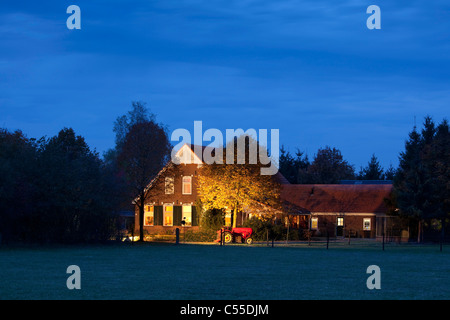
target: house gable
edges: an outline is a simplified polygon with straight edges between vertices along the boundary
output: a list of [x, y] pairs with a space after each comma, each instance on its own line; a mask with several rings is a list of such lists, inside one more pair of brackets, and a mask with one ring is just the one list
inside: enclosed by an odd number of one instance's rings
[[175, 154], [174, 159], [176, 164], [185, 164], [183, 165], [191, 164], [202, 165], [203, 163], [202, 158], [202, 154], [205, 147], [201, 146], [199, 146], [184, 144]]

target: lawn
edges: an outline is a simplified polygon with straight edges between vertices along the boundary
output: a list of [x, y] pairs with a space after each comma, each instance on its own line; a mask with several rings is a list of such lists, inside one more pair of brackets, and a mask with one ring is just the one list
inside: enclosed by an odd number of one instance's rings
[[[262, 245], [232, 245], [228, 246], [183, 244], [178, 246], [171, 244], [124, 244], [103, 246], [71, 246], [28, 248], [14, 248], [3, 245], [0, 249], [0, 299], [196, 299], [269, 299], [450, 299], [450, 248], [446, 247], [441, 253], [438, 246], [388, 246], [384, 252], [378, 247], [346, 246], [330, 247], [329, 251], [322, 246], [277, 246], [273, 248]], [[66, 270], [69, 265], [79, 265], [81, 272], [81, 290], [69, 290], [66, 286], [67, 275]], [[381, 272], [381, 290], [369, 290], [365, 283], [370, 275], [365, 272], [369, 265], [379, 265]]]

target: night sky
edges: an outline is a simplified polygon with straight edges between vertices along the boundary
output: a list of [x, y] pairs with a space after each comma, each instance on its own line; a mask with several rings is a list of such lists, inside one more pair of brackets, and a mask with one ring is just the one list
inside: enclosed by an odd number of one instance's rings
[[[29, 137], [53, 136], [64, 127], [71, 127], [101, 154], [114, 145], [113, 121], [131, 109], [131, 101], [144, 101], [160, 122], [168, 126], [169, 133], [178, 128], [193, 130], [194, 120], [203, 121], [203, 128], [234, 129], [280, 129], [280, 143], [293, 153], [298, 147], [312, 158], [319, 147], [329, 146], [339, 148], [345, 158], [358, 169], [367, 163], [374, 152], [384, 167], [398, 164], [398, 156], [415, 122], [421, 127], [425, 116], [430, 114], [437, 123], [448, 117], [450, 102], [450, 2], [446, 0], [420, 1], [355, 0], [343, 1], [283, 1], [210, 0], [120, 1], [75, 0], [71, 1], [16, 1], [2, 0], [0, 4], [0, 126], [13, 130], [20, 129]], [[381, 30], [370, 30], [366, 27], [367, 7], [373, 3], [381, 8]], [[73, 3], [81, 8], [81, 30], [68, 30], [66, 8]]]

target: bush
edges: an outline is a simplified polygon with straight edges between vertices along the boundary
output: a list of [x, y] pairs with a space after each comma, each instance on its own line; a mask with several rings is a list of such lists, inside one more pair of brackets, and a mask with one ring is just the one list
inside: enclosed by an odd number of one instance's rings
[[211, 242], [215, 240], [217, 236], [217, 235], [216, 231], [212, 230], [205, 229], [201, 229], [195, 232], [190, 230], [184, 232], [184, 234], [180, 232], [180, 241], [193, 242]]
[[200, 224], [202, 228], [202, 229], [216, 232], [216, 231], [221, 229], [223, 226], [225, 222], [225, 216], [223, 210], [213, 209], [212, 210], [208, 210], [203, 213], [201, 219]]
[[[253, 229], [253, 234], [252, 238], [256, 241], [266, 241], [267, 237], [271, 240], [286, 240], [287, 232], [287, 228], [282, 224], [275, 224], [271, 221], [265, 221], [255, 217], [250, 218], [244, 223], [244, 227], [248, 227]], [[288, 240], [299, 240], [303, 238], [303, 233], [301, 229], [289, 229], [289, 235]]]
[[252, 238], [256, 241], [262, 241], [267, 239], [267, 230], [269, 230], [269, 239], [271, 235], [271, 230], [272, 224], [270, 221], [266, 221], [259, 219], [255, 217], [252, 217], [244, 222], [244, 227], [252, 228], [253, 232]]

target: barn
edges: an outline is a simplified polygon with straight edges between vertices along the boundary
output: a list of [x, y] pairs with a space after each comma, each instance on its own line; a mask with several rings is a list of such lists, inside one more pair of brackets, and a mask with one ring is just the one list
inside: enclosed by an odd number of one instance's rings
[[386, 218], [387, 206], [386, 208], [385, 199], [389, 198], [392, 191], [392, 184], [284, 184], [281, 190], [281, 197], [283, 200], [305, 209], [302, 220], [307, 220], [309, 229], [317, 236], [323, 236], [328, 235], [332, 237], [344, 237], [348, 236], [368, 238], [374, 238], [377, 234], [377, 222], [382, 221]]

